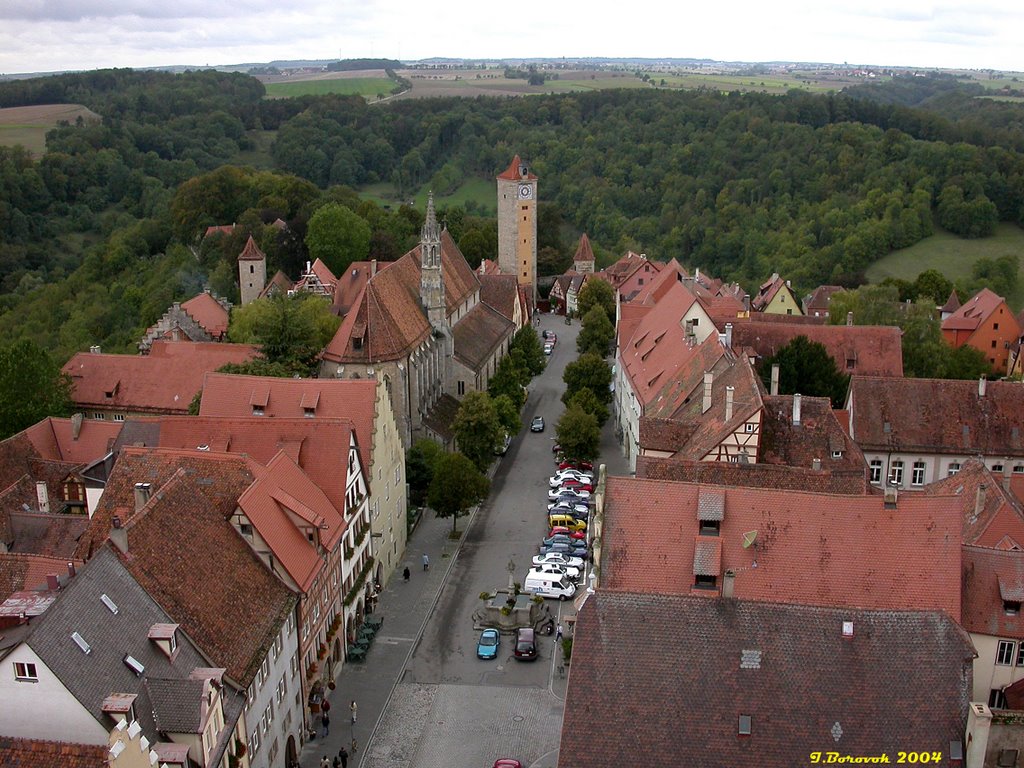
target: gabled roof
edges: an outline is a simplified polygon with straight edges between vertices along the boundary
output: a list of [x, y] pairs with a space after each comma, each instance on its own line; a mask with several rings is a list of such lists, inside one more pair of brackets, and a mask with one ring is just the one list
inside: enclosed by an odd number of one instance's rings
[[15, 552], [39, 555], [61, 559], [66, 563], [68, 558], [72, 558], [80, 538], [88, 528], [89, 518], [83, 514], [26, 512], [22, 511], [10, 511], [10, 525], [13, 536], [11, 551]]
[[373, 261], [360, 261], [351, 263], [342, 275], [337, 276], [332, 305], [332, 312], [339, 317], [345, 317], [352, 308], [370, 277], [378, 271], [383, 270], [392, 263]]
[[36, 449], [40, 458], [77, 464], [84, 464], [92, 462], [106, 454], [119, 433], [121, 427], [120, 423], [86, 419], [49, 417], [24, 430], [24, 434]]
[[515, 317], [516, 306], [519, 300], [518, 287], [518, 282], [515, 275], [490, 274], [480, 274], [478, 279], [480, 283], [480, 302], [485, 304], [497, 311], [511, 322]]
[[229, 235], [233, 233], [235, 225], [231, 224], [232, 225], [216, 225], [207, 227], [204, 237], [208, 237], [215, 234]]
[[536, 180], [538, 177], [529, 171], [525, 163], [521, 161], [520, 157], [517, 153], [513, 158], [508, 168], [496, 177], [499, 179], [510, 180], [516, 181], [521, 180]]
[[333, 300], [336, 285], [338, 280], [330, 269], [321, 259], [317, 258], [311, 265], [307, 261], [307, 268], [295, 285], [293, 290], [300, 291], [305, 291], [328, 296]]
[[[126, 448], [119, 458], [94, 520], [92, 533], [97, 543], [108, 536], [112, 511], [120, 514], [127, 532], [128, 554], [123, 561], [138, 581], [199, 646], [241, 686], [250, 684], [285, 618], [294, 608], [295, 596], [263, 563], [229, 522], [239, 498], [255, 480], [252, 464], [243, 457], [215, 453], [192, 455], [181, 451]], [[151, 482], [152, 496], [141, 513], [134, 513], [134, 485], [138, 482]]]
[[454, 396], [444, 392], [438, 399], [431, 409], [424, 416], [423, 425], [440, 437], [446, 444], [454, 439], [454, 432], [453, 425], [460, 403]]
[[[722, 569], [734, 569], [736, 597], [777, 602], [876, 609], [944, 610], [955, 619], [959, 619], [960, 507], [958, 498], [902, 494], [895, 508], [885, 508], [882, 496], [841, 496], [805, 492], [714, 486], [725, 495], [725, 513], [720, 532]], [[601, 579], [602, 589], [686, 595], [693, 586], [694, 537], [699, 533], [696, 509], [703, 485], [611, 477], [607, 481]], [[743, 548], [743, 535], [757, 530], [755, 546]]]
[[257, 245], [251, 234], [245, 245], [237, 258], [238, 261], [257, 260], [265, 260], [266, 256]]
[[513, 322], [499, 311], [481, 302], [475, 305], [455, 325], [452, 330], [454, 341], [455, 357], [464, 363], [472, 370], [478, 373], [482, 371], [495, 351], [515, 330]]
[[804, 300], [804, 312], [809, 315], [815, 311], [828, 313], [831, 298], [835, 294], [845, 290], [842, 286], [834, 285], [820, 285], [811, 292]]
[[217, 341], [226, 337], [229, 320], [229, 308], [208, 292], [204, 292], [181, 304], [181, 308], [185, 311]]
[[[659, 379], [657, 389], [649, 398], [649, 407], [645, 414], [658, 418], [682, 420], [686, 414], [691, 417], [699, 414], [702, 406], [704, 374], [711, 371], [716, 375], [736, 364], [737, 358], [719, 342], [718, 335], [713, 333], [697, 346], [677, 345], [681, 352], [678, 356], [675, 368]], [[633, 335], [637, 339], [647, 326], [645, 325]], [[722, 398], [724, 403], [724, 384], [720, 383]]]
[[794, 395], [764, 397], [764, 417], [761, 423], [761, 437], [759, 445], [759, 461], [774, 464], [810, 468], [819, 459], [821, 469], [865, 476], [867, 464], [860, 448], [848, 435], [832, 410], [829, 398], [801, 396], [800, 401], [800, 424], [794, 424]]
[[108, 768], [108, 749], [106, 745], [84, 744], [26, 739], [0, 735], [0, 764], [8, 768], [96, 768]]
[[0, 602], [6, 600], [12, 593], [37, 590], [46, 587], [48, 575], [67, 575], [68, 559], [59, 557], [49, 557], [38, 555], [7, 552], [9, 553], [0, 553]]
[[264, 298], [276, 295], [287, 295], [294, 287], [294, 282], [279, 269], [272, 278], [267, 283], [259, 294], [259, 298]]
[[[334, 362], [370, 364], [376, 362], [400, 359], [413, 350], [432, 330], [420, 300], [421, 260], [419, 244], [389, 267], [370, 278], [337, 332], [322, 354], [323, 358]], [[479, 291], [479, 280], [446, 229], [441, 231], [441, 255], [446, 311], [449, 318], [474, 291]], [[358, 350], [352, 338], [363, 339]]]
[[962, 626], [969, 632], [1002, 637], [1024, 639], [1024, 617], [1018, 609], [1016, 614], [1007, 614], [1003, 601], [1024, 602], [1024, 550], [1002, 550], [966, 545], [963, 550]]
[[[266, 466], [283, 449], [324, 492], [336, 508], [344, 510], [348, 477], [348, 453], [355, 424], [347, 419], [320, 418], [250, 417], [181, 416], [127, 420], [118, 447], [126, 445], [168, 448], [199, 453], [210, 451], [243, 454]], [[369, 417], [372, 425], [372, 412]]]
[[963, 462], [960, 472], [923, 487], [925, 493], [956, 496], [961, 500], [962, 518], [962, 542], [968, 544], [1004, 549], [1014, 545], [1024, 549], [1024, 508], [1021, 503], [980, 460], [971, 459]]
[[744, 464], [729, 462], [690, 461], [684, 459], [637, 456], [636, 478], [756, 488], [799, 490], [825, 494], [870, 494], [878, 492], [869, 484], [866, 472], [834, 471], [826, 469], [817, 472], [809, 467], [797, 467], [759, 463]]
[[76, 353], [62, 370], [72, 377], [73, 400], [80, 407], [118, 408], [130, 411], [185, 414], [196, 393], [201, 389], [204, 374], [229, 363], [243, 363], [257, 357], [258, 349], [253, 345], [235, 344], [155, 341], [148, 356], [89, 353]]
[[[971, 660], [975, 654], [968, 636], [940, 612], [860, 611], [630, 593], [610, 594], [598, 590], [582, 606], [576, 628], [558, 761], [560, 767], [615, 768], [622, 766], [713, 768], [724, 766], [804, 766], [815, 752], [837, 750], [840, 755], [897, 755], [911, 733], [923, 749], [946, 752], [951, 741], [963, 742], [971, 690]], [[750, 735], [739, 735], [740, 716], [750, 717]], [[854, 636], [843, 637], [843, 622], [852, 622]]]
[[957, 309], [940, 324], [943, 331], [964, 330], [974, 331], [1001, 305], [1005, 300], [987, 288], [982, 288], [979, 292]]
[[573, 263], [582, 262], [595, 262], [595, 256], [587, 234], [584, 232], [580, 238], [579, 243], [573, 258]]
[[751, 299], [751, 307], [756, 311], [763, 311], [772, 301], [779, 292], [783, 290], [789, 291], [792, 296], [792, 291], [787, 282], [778, 273], [774, 273], [771, 277], [759, 287], [758, 294]]
[[980, 381], [852, 376], [846, 405], [851, 412], [851, 436], [865, 449], [889, 449], [893, 445], [903, 452], [948, 453], [963, 455], [1024, 455], [1024, 441], [1019, 416], [1024, 410], [1024, 389], [1019, 382], [987, 381], [984, 385], [985, 396], [979, 395]]
[[822, 344], [834, 361], [839, 372], [868, 376], [903, 377], [901, 331], [898, 327], [880, 326], [856, 326], [764, 321], [765, 315], [751, 320], [737, 319], [733, 321], [732, 344], [737, 351], [749, 349], [762, 358], [772, 356], [799, 336], [804, 336], [810, 341]]
[[692, 279], [674, 257], [667, 265], [663, 268], [645, 285], [639, 288], [637, 292], [628, 298], [623, 298], [623, 303], [636, 304], [642, 303], [653, 305], [660, 301], [675, 283], [681, 283], [695, 296], [699, 296]]
[[299, 379], [249, 376], [209, 373], [204, 380], [200, 414], [204, 416], [241, 418], [252, 416], [251, 395], [258, 388], [266, 392], [268, 400], [263, 408], [266, 419], [307, 418], [304, 404], [315, 400], [314, 413], [316, 418], [348, 419], [355, 427], [361, 462], [368, 472], [372, 464], [372, 450], [374, 442], [378, 381], [370, 379]]

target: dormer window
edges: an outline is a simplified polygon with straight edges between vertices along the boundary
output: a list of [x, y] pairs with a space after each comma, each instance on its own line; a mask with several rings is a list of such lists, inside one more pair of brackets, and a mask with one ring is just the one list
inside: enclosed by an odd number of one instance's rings
[[699, 574], [695, 576], [694, 589], [713, 590], [717, 589], [717, 577], [712, 575], [704, 575]]
[[363, 346], [363, 337], [353, 337], [352, 341], [354, 350], [362, 350]]
[[315, 408], [304, 408], [303, 410], [305, 418], [315, 418]]
[[169, 659], [173, 660], [176, 655], [178, 648], [176, 633], [178, 628], [178, 624], [161, 623], [153, 625], [150, 629], [148, 635], [148, 639], [154, 642], [157, 646]]
[[720, 520], [701, 520], [700, 523], [699, 532], [701, 535], [718, 536], [720, 532]]
[[262, 416], [266, 414], [263, 407], [253, 405], [252, 410], [252, 416]]
[[1020, 601], [1004, 600], [1003, 605], [1004, 614], [1008, 616], [1018, 616], [1020, 613], [1021, 603]]

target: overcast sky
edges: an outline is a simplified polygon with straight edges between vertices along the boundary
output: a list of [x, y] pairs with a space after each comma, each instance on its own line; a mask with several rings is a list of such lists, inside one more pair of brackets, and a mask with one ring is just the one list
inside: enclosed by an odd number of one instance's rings
[[0, 0], [0, 73], [175, 65], [218, 65], [277, 60], [384, 57], [407, 60], [435, 57], [493, 58], [582, 56], [703, 58], [746, 61], [812, 61], [857, 64], [1011, 70], [1024, 71], [1024, 3], [1019, 0], [986, 0], [950, 2], [859, 0], [751, 0], [635, 3], [571, 0], [524, 4], [528, 14], [504, 16], [505, 4], [467, 0], [428, 2], [361, 0], [230, 0]]

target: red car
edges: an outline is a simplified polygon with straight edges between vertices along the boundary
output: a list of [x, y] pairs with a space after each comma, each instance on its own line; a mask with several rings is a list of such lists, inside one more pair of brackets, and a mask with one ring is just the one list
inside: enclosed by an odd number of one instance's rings
[[592, 484], [580, 482], [576, 480], [567, 479], [560, 484], [560, 489], [570, 489], [585, 490], [589, 492], [593, 492], [593, 488]]
[[514, 759], [502, 758], [494, 762], [493, 768], [522, 768], [522, 765], [520, 761]]
[[548, 536], [548, 538], [555, 536], [557, 534], [562, 534], [567, 535], [574, 539], [581, 540], [586, 540], [586, 534], [585, 530], [570, 531], [569, 527], [561, 526], [555, 526], [550, 529]]
[[594, 472], [592, 462], [580, 461], [564, 460], [559, 463], [558, 468], [559, 470], [574, 469], [590, 473]]

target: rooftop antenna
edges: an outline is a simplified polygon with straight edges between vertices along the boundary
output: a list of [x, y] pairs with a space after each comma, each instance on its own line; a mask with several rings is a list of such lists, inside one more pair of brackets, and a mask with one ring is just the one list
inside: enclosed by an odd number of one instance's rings
[[746, 549], [750, 548], [755, 543], [757, 538], [758, 532], [757, 530], [753, 530], [744, 533], [742, 537], [742, 547]]

